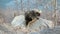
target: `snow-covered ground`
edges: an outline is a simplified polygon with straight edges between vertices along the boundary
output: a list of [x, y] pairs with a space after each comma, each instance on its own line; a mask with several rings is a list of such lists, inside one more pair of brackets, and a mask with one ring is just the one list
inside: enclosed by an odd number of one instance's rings
[[34, 23], [27, 27], [25, 25], [25, 19], [24, 15], [19, 15], [21, 16], [16, 16], [11, 23], [11, 25], [15, 28], [19, 27], [23, 29], [35, 30], [48, 28], [53, 28], [54, 26], [53, 22], [52, 21], [41, 18], [40, 17], [38, 21], [37, 19]]
[[[8, 23], [2, 23], [2, 24], [0, 24], [0, 34], [40, 34], [40, 32], [42, 33], [43, 29], [49, 29], [50, 28], [50, 29], [53, 29], [54, 25], [53, 22], [49, 20], [46, 20], [47, 19], [39, 18], [39, 20], [36, 21], [33, 24], [31, 24], [31, 26], [29, 26], [27, 28], [25, 27], [25, 22], [24, 22], [25, 20], [24, 20], [24, 15], [17, 16], [13, 19], [13, 21], [11, 22], [11, 24]], [[17, 27], [21, 27], [21, 28], [17, 28]], [[15, 26], [17, 26], [15, 27]], [[22, 17], [23, 16], [23, 17]], [[16, 29], [15, 29], [16, 28]]]
[[35, 30], [37, 31], [32, 31], [34, 30], [30, 31], [26, 29], [25, 30], [19, 29], [15, 30], [11, 27], [13, 26], [9, 26], [11, 25], [4, 23], [6, 24], [0, 24], [0, 34], [60, 34], [60, 26], [58, 27], [57, 25], [55, 28], [51, 29], [50, 28], [39, 30], [41, 29], [37, 29], [40, 31]]
[[55, 28], [51, 29], [44, 29], [39, 32], [41, 34], [60, 34], [60, 26], [56, 26]]

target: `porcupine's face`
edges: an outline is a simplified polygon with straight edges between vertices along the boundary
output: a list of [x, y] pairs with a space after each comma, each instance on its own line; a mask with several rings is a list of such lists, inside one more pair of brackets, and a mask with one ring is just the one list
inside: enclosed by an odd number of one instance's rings
[[40, 13], [33, 10], [31, 11], [29, 11], [25, 13], [25, 14], [26, 26], [27, 26], [30, 21], [31, 21], [35, 18], [40, 19], [38, 18], [40, 15]]

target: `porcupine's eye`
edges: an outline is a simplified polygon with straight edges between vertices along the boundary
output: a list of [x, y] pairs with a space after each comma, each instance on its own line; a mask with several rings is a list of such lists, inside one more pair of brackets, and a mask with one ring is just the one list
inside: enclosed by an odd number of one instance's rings
[[38, 12], [36, 12], [37, 19], [39, 19], [40, 13]]
[[40, 16], [40, 13], [38, 12], [35, 13], [37, 14], [35, 15]]

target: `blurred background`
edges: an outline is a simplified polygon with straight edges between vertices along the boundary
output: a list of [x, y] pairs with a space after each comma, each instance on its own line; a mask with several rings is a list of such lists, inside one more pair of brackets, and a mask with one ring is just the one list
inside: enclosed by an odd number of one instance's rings
[[60, 25], [60, 0], [0, 0], [0, 23], [11, 23], [11, 22], [15, 16], [22, 14], [24, 14], [24, 13], [26, 10], [37, 9], [42, 11], [41, 16], [41, 18], [53, 21], [55, 25]]

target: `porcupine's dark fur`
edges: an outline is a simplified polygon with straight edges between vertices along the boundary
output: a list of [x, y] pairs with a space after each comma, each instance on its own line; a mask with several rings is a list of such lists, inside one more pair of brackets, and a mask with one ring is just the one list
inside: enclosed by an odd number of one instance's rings
[[41, 13], [36, 12], [33, 10], [31, 11], [29, 11], [25, 13], [25, 14], [26, 26], [28, 25], [30, 21], [31, 21], [35, 18], [39, 19], [36, 17], [41, 15], [39, 14]]

